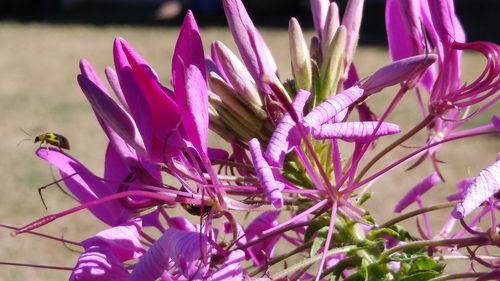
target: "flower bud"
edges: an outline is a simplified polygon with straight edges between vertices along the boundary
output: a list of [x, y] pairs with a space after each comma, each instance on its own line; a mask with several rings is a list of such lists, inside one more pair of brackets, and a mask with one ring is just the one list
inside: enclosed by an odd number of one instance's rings
[[362, 86], [365, 91], [365, 96], [378, 92], [384, 88], [392, 86], [402, 82], [409, 81], [406, 86], [411, 88], [414, 87], [418, 80], [427, 68], [437, 60], [437, 56], [434, 54], [428, 54], [426, 55], [419, 55], [399, 60], [394, 62], [379, 69], [371, 76], [368, 79]]
[[309, 90], [312, 85], [312, 74], [310, 57], [308, 48], [305, 40], [300, 26], [298, 22], [294, 17], [289, 22], [289, 44], [291, 61], [292, 65], [292, 69], [297, 89], [302, 89]]
[[262, 123], [245, 104], [238, 100], [237, 96], [238, 94], [217, 75], [215, 73], [211, 73], [209, 77], [210, 88], [211, 88], [213, 92], [217, 94], [224, 105], [232, 112], [236, 115], [240, 117], [242, 122], [247, 124], [250, 126], [261, 129]]
[[320, 102], [324, 100], [330, 96], [336, 93], [337, 85], [340, 78], [341, 72], [343, 71], [342, 67], [344, 55], [344, 50], [346, 42], [346, 31], [345, 27], [341, 25], [338, 29], [333, 39], [327, 54], [323, 59], [320, 71], [320, 80], [321, 80], [317, 95], [317, 100]]
[[334, 36], [340, 24], [339, 21], [339, 12], [338, 5], [334, 2], [332, 2], [329, 7], [322, 36], [321, 41], [321, 47], [323, 56], [326, 56]]
[[237, 92], [241, 94], [242, 98], [248, 103], [258, 107], [262, 107], [262, 102], [254, 80], [246, 68], [233, 52], [220, 41], [216, 41], [214, 44], [215, 50], [219, 59], [221, 66], [229, 81], [229, 82]]
[[362, 17], [364, 2], [364, 0], [349, 0], [344, 13], [342, 21], [342, 25], [346, 28], [347, 35], [345, 47], [344, 66], [345, 69], [342, 75], [346, 77], [348, 70], [353, 58], [357, 45], [359, 37], [359, 33]]

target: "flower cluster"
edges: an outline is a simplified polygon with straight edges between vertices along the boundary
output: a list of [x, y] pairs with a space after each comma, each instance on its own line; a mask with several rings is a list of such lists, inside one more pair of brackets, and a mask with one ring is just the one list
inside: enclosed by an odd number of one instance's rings
[[[78, 82], [108, 140], [103, 177], [96, 175], [60, 148], [39, 148], [35, 154], [59, 170], [67, 189], [80, 201], [78, 207], [42, 218], [16, 231], [23, 233], [82, 209], [88, 209], [109, 228], [80, 243], [83, 252], [72, 271], [70, 280], [427, 280], [443, 275], [445, 257], [470, 259], [471, 269], [435, 280], [471, 277], [487, 280], [500, 279], [499, 258], [488, 250], [500, 245], [499, 223], [496, 219], [500, 205], [500, 158], [473, 178], [458, 182], [459, 191], [442, 204], [431, 206], [424, 205], [424, 194], [444, 180], [437, 155], [441, 146], [468, 137], [500, 134], [500, 117], [493, 116], [490, 124], [463, 129], [465, 124], [498, 102], [500, 66], [498, 45], [487, 42], [467, 42], [451, 0], [386, 1], [386, 20], [390, 55], [394, 61], [361, 80], [353, 63], [363, 12], [364, 0], [350, 0], [341, 19], [337, 4], [328, 0], [310, 0], [315, 32], [308, 45], [297, 19], [291, 18], [289, 25], [289, 48], [293, 78], [283, 81], [270, 50], [240, 0], [223, 0], [223, 7], [240, 56], [219, 41], [213, 42], [207, 57], [194, 16], [188, 11], [181, 28], [172, 61], [172, 88], [162, 85], [156, 73], [131, 45], [120, 37], [115, 40], [113, 50], [115, 69], [106, 68], [105, 73], [114, 97], [88, 61], [81, 60]], [[395, 212], [399, 213], [415, 202], [419, 208], [380, 225], [362, 206], [369, 197], [368, 188], [379, 178], [409, 160], [413, 160], [412, 169], [430, 159], [435, 171], [410, 190], [396, 205]], [[415, 92], [422, 114], [420, 122], [411, 129], [385, 121], [406, 94]], [[367, 174], [381, 158], [420, 132], [427, 130], [427, 142], [404, 157], [373, 173]], [[486, 59], [485, 67], [475, 81], [466, 84], [461, 80], [460, 63], [462, 51], [479, 52]], [[391, 86], [398, 90], [384, 111], [377, 114], [370, 109], [368, 98]], [[453, 207], [447, 223], [435, 234], [427, 216], [429, 211]], [[424, 221], [416, 235], [395, 224], [416, 215]], [[379, 138], [398, 134], [403, 133], [376, 154], [374, 148]], [[227, 144], [222, 148], [208, 147], [209, 128]], [[174, 215], [170, 210], [181, 206], [194, 220]], [[491, 218], [489, 228], [483, 231], [477, 223], [486, 216]], [[249, 222], [242, 217], [247, 213], [255, 214]], [[291, 250], [276, 254], [277, 247]], [[476, 264], [484, 267], [484, 271], [476, 270]], [[175, 180], [164, 181], [166, 175]]]

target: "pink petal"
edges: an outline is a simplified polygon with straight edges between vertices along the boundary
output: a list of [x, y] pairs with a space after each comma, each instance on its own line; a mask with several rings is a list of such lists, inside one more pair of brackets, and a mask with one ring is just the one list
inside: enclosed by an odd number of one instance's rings
[[202, 75], [204, 80], [206, 80], [206, 74], [204, 52], [200, 33], [194, 17], [191, 11], [188, 11], [184, 19], [176, 44], [172, 61], [172, 82], [174, 86], [175, 99], [180, 108], [181, 113], [182, 112], [186, 111], [186, 93], [184, 88], [185, 86], [185, 70], [189, 65], [193, 65], [197, 67]]
[[124, 281], [128, 280], [129, 274], [127, 270], [124, 267], [123, 263], [119, 261], [117, 257], [113, 254], [112, 250], [105, 246], [93, 246], [86, 249], [84, 253], [79, 258], [75, 266], [69, 279], [71, 281], [84, 280], [107, 281]]
[[500, 188], [500, 153], [497, 157], [497, 160], [494, 164], [483, 170], [478, 175], [467, 189], [463, 200], [453, 209], [452, 216], [457, 219], [462, 219], [473, 211], [492, 196], [499, 192]]
[[[319, 128], [313, 128], [312, 134], [315, 139], [323, 140], [324, 139], [339, 138], [348, 142], [369, 140], [372, 136], [380, 122], [373, 121], [371, 122], [366, 121], [367, 122], [348, 122], [328, 124], [321, 125]], [[396, 134], [401, 131], [399, 126], [395, 124], [384, 122], [381, 123], [374, 136], [376, 138], [382, 136]]]
[[308, 114], [304, 117], [303, 122], [306, 127], [311, 128], [321, 125], [327, 122], [352, 104], [357, 100], [363, 95], [363, 89], [356, 86], [349, 88], [338, 94], [329, 98], [316, 107]]
[[283, 206], [283, 199], [281, 191], [284, 187], [283, 183], [275, 180], [273, 173], [270, 166], [264, 158], [261, 149], [260, 144], [258, 140], [254, 138], [248, 142], [249, 149], [252, 157], [254, 167], [260, 183], [267, 198], [268, 202], [270, 202], [274, 207], [278, 209]]
[[495, 129], [500, 133], [500, 116], [499, 116], [493, 115], [495, 116], [492, 116], [491, 122], [492, 122]]
[[112, 68], [108, 67], [105, 68], [105, 73], [107, 80], [115, 94], [124, 109], [125, 108], [129, 112], [129, 108], [122, 90], [121, 91], [121, 86], [120, 86], [118, 77], [116, 73]]
[[261, 79], [264, 75], [271, 75], [277, 72], [276, 64], [270, 53], [269, 49], [263, 40], [262, 37], [255, 27], [248, 14], [241, 0], [223, 0], [224, 11], [231, 31], [242, 58], [251, 75], [254, 77], [260, 90], [265, 92], [269, 89]]
[[176, 269], [181, 271], [186, 278], [198, 278], [204, 275], [208, 267], [202, 264], [201, 258], [203, 253], [207, 254], [208, 238], [204, 235], [197, 232], [176, 230], [178, 229], [168, 228], [165, 232], [153, 245], [140, 260], [135, 266], [130, 277], [130, 281], [151, 281], [155, 280], [162, 275], [163, 271], [168, 269], [171, 261]]
[[436, 0], [428, 2], [433, 21], [434, 26], [436, 31], [439, 36], [441, 41], [446, 45], [450, 44], [452, 41], [459, 40], [459, 42], [464, 42], [465, 34], [455, 13], [454, 5], [452, 0]]
[[97, 115], [103, 120], [105, 124], [101, 124], [106, 132], [106, 127], [108, 126], [129, 144], [135, 148], [139, 152], [144, 153], [145, 149], [143, 140], [134, 122], [128, 113], [122, 108], [105, 92], [87, 78], [79, 74], [78, 81], [82, 90], [92, 106]]
[[[136, 101], [137, 95], [142, 95], [146, 102], [147, 108], [142, 108], [141, 113], [145, 114], [148, 110], [151, 118], [151, 124], [146, 127], [152, 126], [152, 131], [158, 139], [162, 140], [176, 127], [180, 120], [180, 114], [178, 106], [170, 97], [167, 92], [160, 83], [156, 74], [147, 62], [123, 39], [117, 37], [114, 48], [115, 54], [119, 59], [114, 58], [121, 86], [127, 86], [123, 83], [128, 83], [134, 87], [121, 87], [124, 93], [129, 107], [131, 107], [132, 115], [137, 123], [144, 121], [137, 118], [142, 117], [135, 115], [132, 106], [132, 102], [144, 101], [142, 98]], [[123, 81], [130, 79], [134, 81]], [[132, 91], [137, 91], [139, 92], [129, 93]]]
[[412, 188], [398, 203], [395, 208], [395, 212], [400, 213], [407, 207], [414, 202], [421, 196], [429, 190], [434, 186], [441, 181], [441, 179], [438, 173], [434, 172], [433, 174], [429, 176], [419, 183]]
[[[285, 156], [290, 150], [292, 146], [297, 145], [298, 140], [293, 129], [295, 127], [295, 123], [288, 112], [280, 121], [273, 133], [266, 149], [265, 156], [271, 165], [277, 167], [281, 167], [283, 163]], [[292, 106], [301, 119], [303, 114], [303, 109], [311, 93], [307, 91], [300, 90], [297, 94], [292, 104]]]
[[[76, 175], [66, 178], [64, 181], [69, 190], [80, 202], [84, 203], [92, 201], [115, 193], [117, 189], [117, 185], [108, 184], [104, 183], [80, 163], [64, 153], [54, 150], [43, 148], [41, 148], [36, 151], [37, 156], [48, 162], [55, 167], [60, 170], [61, 176], [64, 177], [78, 173]], [[89, 210], [99, 219], [109, 225], [114, 225], [121, 214], [123, 209], [117, 201], [112, 201], [89, 208]]]
[[198, 68], [194, 65], [189, 65], [186, 70], [185, 75], [185, 83], [186, 101], [187, 107], [185, 112], [183, 112], [183, 125], [189, 141], [192, 143], [199, 153], [207, 154], [208, 138], [208, 91], [206, 81]]
[[359, 32], [361, 24], [362, 17], [364, 4], [364, 0], [349, 0], [347, 4], [342, 20], [341, 25], [345, 26], [347, 33], [344, 58], [347, 63], [347, 67], [351, 62], [358, 42], [359, 36]]
[[86, 248], [102, 243], [106, 244], [116, 257], [122, 262], [132, 259], [140, 258], [143, 254], [145, 250], [140, 241], [140, 231], [142, 226], [141, 221], [136, 219], [119, 226], [113, 227], [100, 232], [93, 237], [82, 242], [82, 246]]

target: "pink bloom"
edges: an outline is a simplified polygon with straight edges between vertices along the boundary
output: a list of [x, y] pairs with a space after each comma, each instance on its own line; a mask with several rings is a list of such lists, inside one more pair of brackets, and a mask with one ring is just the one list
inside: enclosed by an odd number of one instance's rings
[[370, 122], [346, 122], [329, 124], [325, 124], [313, 129], [312, 134], [314, 138], [319, 140], [326, 139], [338, 138], [349, 142], [369, 140], [372, 136], [375, 138], [382, 136], [396, 134], [400, 132], [399, 126], [395, 124], [384, 122], [380, 123], [375, 121]]

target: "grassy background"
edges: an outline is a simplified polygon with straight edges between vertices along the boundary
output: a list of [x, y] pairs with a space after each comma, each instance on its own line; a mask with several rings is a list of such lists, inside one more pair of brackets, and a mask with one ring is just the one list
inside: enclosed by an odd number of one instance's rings
[[[115, 26], [101, 27], [4, 23], [0, 25], [0, 111], [2, 118], [0, 152], [1, 186], [0, 207], [0, 223], [20, 226], [47, 214], [74, 206], [74, 202], [52, 187], [44, 193], [49, 210], [45, 210], [38, 196], [36, 188], [52, 181], [51, 171], [48, 165], [35, 157], [33, 152], [39, 146], [29, 141], [17, 143], [26, 137], [20, 128], [34, 135], [51, 131], [65, 135], [70, 140], [72, 148], [70, 153], [97, 174], [101, 174], [106, 140], [76, 82], [79, 58], [86, 57], [100, 72], [105, 66], [112, 65], [112, 40], [118, 35], [127, 39], [152, 65], [165, 83], [169, 82], [171, 57], [178, 29]], [[434, 190], [425, 198], [427, 202], [442, 202], [444, 197], [455, 190], [456, 181], [464, 177], [477, 175], [481, 168], [494, 161], [500, 143], [498, 137], [482, 137], [458, 142], [453, 146], [444, 146], [439, 157], [448, 163], [442, 165], [447, 181]], [[11, 238], [8, 230], [0, 229], [0, 261], [20, 262], [66, 266], [73, 266], [79, 254], [59, 243], [30, 235]], [[417, 170], [405, 172], [403, 166], [373, 185], [375, 197], [367, 206], [376, 216], [379, 221], [387, 219], [397, 201], [406, 190], [430, 172], [431, 168], [427, 163]], [[40, 229], [44, 233], [77, 241], [87, 238], [105, 227], [91, 218], [87, 213], [83, 212], [60, 220]], [[0, 266], [0, 280], [65, 280], [70, 272], [27, 268]], [[263, 33], [279, 65], [282, 78], [290, 77], [287, 33], [283, 30], [265, 29]], [[365, 77], [381, 66], [389, 62], [386, 49], [375, 47], [363, 47], [358, 50], [355, 60], [360, 72], [361, 77]], [[413, 95], [408, 95], [389, 120], [400, 123], [405, 131], [420, 120], [416, 102]], [[208, 51], [208, 43], [216, 39], [222, 41], [235, 50], [231, 37], [224, 28], [206, 28], [201, 31]], [[478, 73], [483, 65], [480, 57], [467, 54], [464, 61], [464, 75], [469, 78]], [[395, 93], [392, 89], [371, 99], [372, 106], [379, 114]], [[494, 111], [500, 112], [497, 104], [483, 119], [474, 120], [473, 124], [485, 124]], [[400, 148], [383, 163], [407, 153], [408, 149]], [[446, 216], [433, 216], [433, 222], [442, 222]]]

